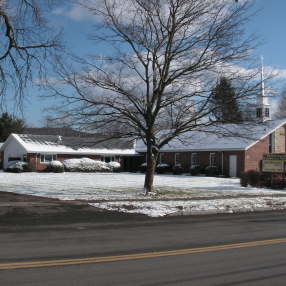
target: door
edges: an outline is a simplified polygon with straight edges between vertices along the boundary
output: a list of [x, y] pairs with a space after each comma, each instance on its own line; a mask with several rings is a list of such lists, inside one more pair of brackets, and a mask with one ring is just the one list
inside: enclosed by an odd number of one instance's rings
[[232, 177], [237, 177], [237, 155], [230, 155], [229, 158], [229, 176]]

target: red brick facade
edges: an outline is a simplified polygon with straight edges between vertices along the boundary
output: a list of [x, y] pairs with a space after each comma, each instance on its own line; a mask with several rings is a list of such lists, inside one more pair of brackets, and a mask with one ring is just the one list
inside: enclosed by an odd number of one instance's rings
[[[49, 163], [42, 163], [41, 161], [40, 154], [30, 153], [27, 156], [27, 161], [30, 169], [34, 171], [43, 171], [48, 167]], [[65, 160], [69, 159], [84, 158], [82, 157], [89, 158], [95, 160], [101, 160], [102, 155], [83, 155], [61, 154], [57, 154], [57, 160], [61, 162], [62, 162]], [[122, 157], [119, 160], [120, 163], [123, 168], [124, 162], [125, 161]]]
[[[166, 163], [172, 166], [175, 166], [175, 156], [178, 163], [183, 167], [184, 171], [189, 172], [191, 165], [191, 159], [192, 153], [197, 153], [200, 161], [199, 166], [205, 167], [210, 165], [210, 153], [214, 153], [216, 158], [216, 166], [219, 170], [220, 174], [228, 176], [229, 172], [230, 164], [229, 159], [231, 155], [236, 155], [237, 161], [237, 176], [240, 176], [242, 172], [245, 172], [251, 170], [261, 171], [261, 163], [264, 155], [269, 153], [270, 149], [269, 145], [270, 143], [270, 134], [248, 149], [239, 151], [204, 151], [182, 152], [162, 152], [161, 163]], [[279, 134], [275, 131], [275, 141], [272, 147], [273, 151], [279, 150], [279, 153], [285, 153], [286, 144], [285, 143], [286, 140], [285, 133], [281, 133], [281, 127]], [[174, 155], [177, 153], [178, 155]]]
[[237, 155], [237, 175], [239, 176], [244, 169], [245, 159], [245, 151], [196, 151], [194, 152], [162, 152], [161, 163], [166, 163], [173, 167], [175, 166], [175, 154], [177, 154], [177, 161], [183, 168], [185, 172], [189, 172], [192, 165], [191, 162], [192, 153], [198, 154], [199, 161], [199, 165], [203, 167], [210, 166], [210, 153], [215, 154], [215, 159], [216, 163], [215, 165], [218, 169], [222, 175], [229, 175], [229, 155]]

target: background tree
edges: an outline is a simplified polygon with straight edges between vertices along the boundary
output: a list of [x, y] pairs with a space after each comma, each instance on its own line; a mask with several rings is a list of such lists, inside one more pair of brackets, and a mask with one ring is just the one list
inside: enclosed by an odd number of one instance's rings
[[278, 99], [277, 104], [277, 110], [275, 114], [275, 117], [279, 119], [286, 118], [286, 88], [284, 88], [281, 93]]
[[76, 125], [97, 130], [108, 130], [111, 137], [140, 138], [147, 146], [147, 168], [144, 187], [146, 193], [152, 191], [154, 175], [159, 150], [177, 136], [180, 141], [183, 135], [195, 130], [207, 132], [207, 128], [217, 122], [209, 119], [210, 113], [209, 105], [211, 91], [220, 72], [225, 70], [230, 77], [245, 83], [241, 85], [240, 95], [249, 96], [257, 93], [257, 86], [249, 81], [254, 75], [238, 68], [238, 64], [247, 59], [253, 43], [253, 38], [244, 34], [244, 25], [249, 18], [248, 13], [251, 4], [247, 1], [236, 4], [232, 1], [224, 0], [215, 1], [211, 0], [109, 0], [95, 1], [89, 0], [86, 7], [98, 18], [92, 39], [108, 46], [105, 56], [94, 56], [88, 59], [79, 61], [83, 69], [73, 71], [73, 66], [65, 66], [58, 61], [56, 68], [62, 85], [55, 88], [54, 82], [50, 87], [56, 96], [60, 96], [65, 101], [62, 105], [65, 118], [71, 117]]
[[210, 107], [215, 120], [225, 123], [238, 123], [243, 121], [242, 113], [239, 107], [238, 98], [235, 92], [235, 90], [231, 83], [229, 79], [225, 77], [221, 77], [219, 81], [212, 91], [211, 96]]
[[11, 133], [21, 133], [24, 131], [25, 125], [24, 121], [20, 119], [16, 118], [11, 115], [10, 115], [7, 113], [3, 113], [1, 117], [0, 118], [0, 142], [4, 142], [7, 139]]
[[57, 36], [49, 29], [43, 16], [44, 9], [46, 8], [49, 1], [27, 0], [0, 0], [0, 40], [1, 44], [0, 49], [0, 99], [3, 104], [7, 89], [14, 95], [14, 99], [22, 99], [27, 83], [32, 82], [34, 73], [39, 77], [43, 76], [51, 52], [53, 48], [59, 47]]

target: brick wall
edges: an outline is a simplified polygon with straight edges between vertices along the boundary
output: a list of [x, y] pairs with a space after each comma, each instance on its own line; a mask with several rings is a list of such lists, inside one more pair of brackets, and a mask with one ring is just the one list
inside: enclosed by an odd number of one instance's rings
[[[27, 161], [30, 168], [34, 171], [42, 171], [46, 169], [48, 165], [48, 163], [41, 163], [40, 160], [40, 155], [38, 155], [30, 153], [30, 154], [27, 155]], [[63, 161], [67, 159], [80, 158], [84, 157], [96, 160], [100, 160], [101, 156], [99, 155], [92, 155], [88, 156], [84, 155], [77, 155], [61, 154], [57, 154], [57, 160], [62, 162]]]
[[193, 153], [197, 153], [199, 157], [200, 165], [205, 167], [209, 166], [210, 162], [210, 153], [215, 153], [216, 155], [217, 168], [221, 168], [221, 152], [217, 152], [213, 151], [212, 152], [208, 151], [198, 151], [196, 152], [161, 152], [162, 156], [162, 163], [166, 163], [172, 166], [173, 168], [175, 165], [175, 154], [177, 154], [177, 159], [178, 163], [182, 166], [185, 171], [188, 172], [191, 166], [191, 154]]
[[261, 169], [261, 161], [263, 157], [263, 155], [268, 153], [269, 143], [269, 136], [266, 137], [247, 150], [245, 152], [245, 171], [254, 170], [260, 171]]

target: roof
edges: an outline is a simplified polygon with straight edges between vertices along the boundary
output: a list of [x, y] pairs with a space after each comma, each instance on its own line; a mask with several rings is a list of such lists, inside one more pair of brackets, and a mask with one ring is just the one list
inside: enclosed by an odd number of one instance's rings
[[4, 149], [8, 142], [14, 138], [19, 142], [28, 153], [46, 153], [77, 154], [81, 155], [88, 154], [125, 155], [135, 155], [136, 153], [133, 144], [133, 142], [121, 139], [116, 139], [106, 140], [107, 138], [103, 136], [91, 137], [73, 137], [50, 135], [42, 135], [20, 134], [11, 134], [5, 143], [0, 149]]
[[84, 132], [73, 130], [72, 128], [68, 127], [61, 127], [63, 128], [57, 127], [44, 127], [36, 128], [32, 127], [34, 128], [25, 128], [24, 127], [23, 134], [36, 135], [58, 135], [72, 137], [81, 137], [92, 136], [92, 134]]
[[[166, 145], [161, 148], [161, 151], [209, 151], [246, 150], [273, 132], [278, 128], [286, 124], [286, 119], [282, 119], [278, 120], [273, 120], [262, 123], [225, 124], [221, 124], [215, 126], [211, 126], [200, 131], [190, 131], [179, 137], [173, 139]], [[146, 145], [141, 141], [136, 143], [136, 152], [146, 152]]]

